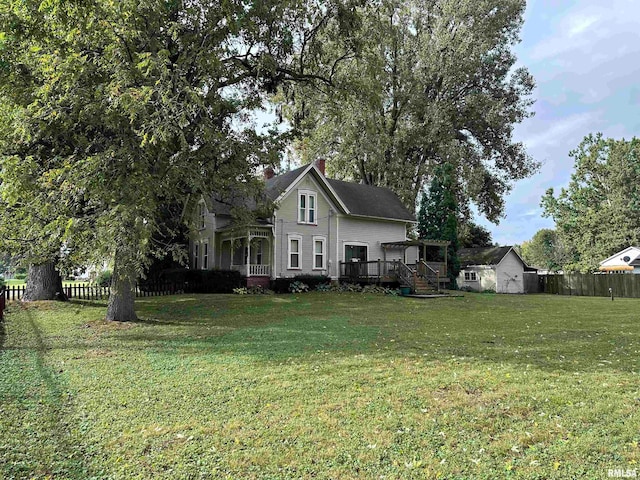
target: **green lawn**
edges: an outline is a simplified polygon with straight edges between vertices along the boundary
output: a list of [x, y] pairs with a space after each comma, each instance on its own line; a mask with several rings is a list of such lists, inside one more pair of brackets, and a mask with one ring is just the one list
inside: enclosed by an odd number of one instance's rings
[[25, 307], [11, 303], [0, 353], [0, 478], [168, 478], [337, 478], [483, 478], [607, 478], [607, 469], [640, 470], [640, 355], [640, 300], [549, 296], [510, 296], [467, 294], [461, 298], [420, 300], [372, 295], [317, 293], [285, 296], [188, 295], [139, 299], [140, 323], [103, 323], [104, 302], [42, 303]]

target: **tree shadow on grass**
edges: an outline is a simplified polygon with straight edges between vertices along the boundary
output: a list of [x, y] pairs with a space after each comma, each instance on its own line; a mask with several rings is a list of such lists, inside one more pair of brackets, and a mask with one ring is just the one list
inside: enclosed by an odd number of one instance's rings
[[[603, 307], [587, 302], [562, 302], [554, 298], [531, 299], [511, 298], [489, 299], [480, 297], [470, 302], [446, 300], [429, 302], [333, 295], [267, 297], [203, 296], [149, 298], [141, 303], [140, 320], [131, 324], [137, 328], [104, 333], [104, 337], [117, 348], [149, 348], [155, 351], [172, 351], [177, 354], [206, 355], [230, 354], [277, 362], [292, 358], [301, 362], [318, 360], [309, 355], [316, 353], [347, 356], [364, 353], [389, 358], [418, 357], [425, 361], [446, 361], [454, 359], [532, 367], [550, 371], [639, 371], [640, 361], [634, 351], [640, 343], [640, 332], [631, 321], [616, 323], [591, 310]], [[617, 315], [627, 311], [629, 306], [621, 304]]]
[[[71, 415], [63, 384], [59, 379], [56, 373], [46, 363], [47, 352], [53, 348], [46, 344], [44, 335], [33, 315], [27, 308], [23, 312], [31, 332], [33, 343], [31, 347], [34, 365], [38, 379], [34, 381], [40, 385], [29, 385], [25, 379], [22, 386], [30, 396], [39, 389], [42, 393], [33, 402], [26, 398], [18, 399], [25, 403], [26, 408], [34, 408], [38, 410], [36, 414], [41, 420], [38, 424], [47, 429], [44, 433], [44, 438], [38, 441], [46, 443], [47, 447], [54, 446], [55, 457], [53, 465], [44, 465], [36, 463], [43, 460], [33, 451], [29, 459], [35, 463], [31, 466], [36, 468], [44, 475], [48, 477], [61, 477], [73, 479], [84, 479], [93, 477], [86, 464], [84, 452], [71, 435]], [[31, 471], [22, 473], [30, 477], [37, 472]], [[24, 435], [33, 435], [25, 430]]]

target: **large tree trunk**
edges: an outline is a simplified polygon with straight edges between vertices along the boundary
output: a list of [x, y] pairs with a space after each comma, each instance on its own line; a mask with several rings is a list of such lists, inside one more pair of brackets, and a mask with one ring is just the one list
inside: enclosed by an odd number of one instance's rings
[[106, 320], [124, 322], [137, 320], [137, 316], [135, 312], [135, 269], [130, 267], [127, 261], [121, 257], [116, 252], [113, 275], [111, 282], [110, 293], [106, 317]]
[[49, 300], [66, 300], [63, 290], [61, 277], [58, 271], [56, 270], [54, 261], [48, 261], [41, 264], [34, 264], [29, 266], [25, 293], [22, 299], [24, 301]]

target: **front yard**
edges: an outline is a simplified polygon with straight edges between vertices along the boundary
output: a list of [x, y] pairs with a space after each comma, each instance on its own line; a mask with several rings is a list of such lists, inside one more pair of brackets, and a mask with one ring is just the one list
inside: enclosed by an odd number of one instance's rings
[[45, 303], [10, 306], [0, 352], [0, 478], [284, 478], [607, 478], [608, 469], [640, 470], [640, 355], [640, 300], [547, 296], [511, 296], [466, 294], [461, 298], [418, 300], [374, 295], [314, 293], [283, 296], [238, 296], [216, 295], [158, 297], [137, 300], [142, 321], [132, 324], [108, 324], [100, 320], [106, 307], [100, 302]]

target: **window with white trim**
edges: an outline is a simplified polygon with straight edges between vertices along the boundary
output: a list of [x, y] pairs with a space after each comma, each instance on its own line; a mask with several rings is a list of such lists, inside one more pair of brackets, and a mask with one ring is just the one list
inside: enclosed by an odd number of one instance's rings
[[317, 224], [317, 196], [315, 192], [310, 191], [300, 190], [298, 193], [298, 223]]
[[206, 218], [206, 208], [204, 203], [200, 203], [199, 202], [198, 207], [199, 228], [203, 230], [206, 226], [206, 222], [205, 224]]
[[199, 245], [198, 243], [194, 243], [194, 254], [193, 261], [194, 259], [193, 266], [194, 264], [194, 269], [198, 269], [199, 267]]
[[297, 235], [290, 235], [288, 239], [288, 269], [301, 269], [302, 237]]
[[469, 272], [465, 272], [464, 275], [465, 281], [478, 281], [477, 273], [473, 271]]
[[326, 270], [326, 237], [317, 237], [313, 236], [313, 270]]
[[208, 269], [208, 262], [209, 248], [208, 242], [205, 242], [203, 245], [203, 269]]

